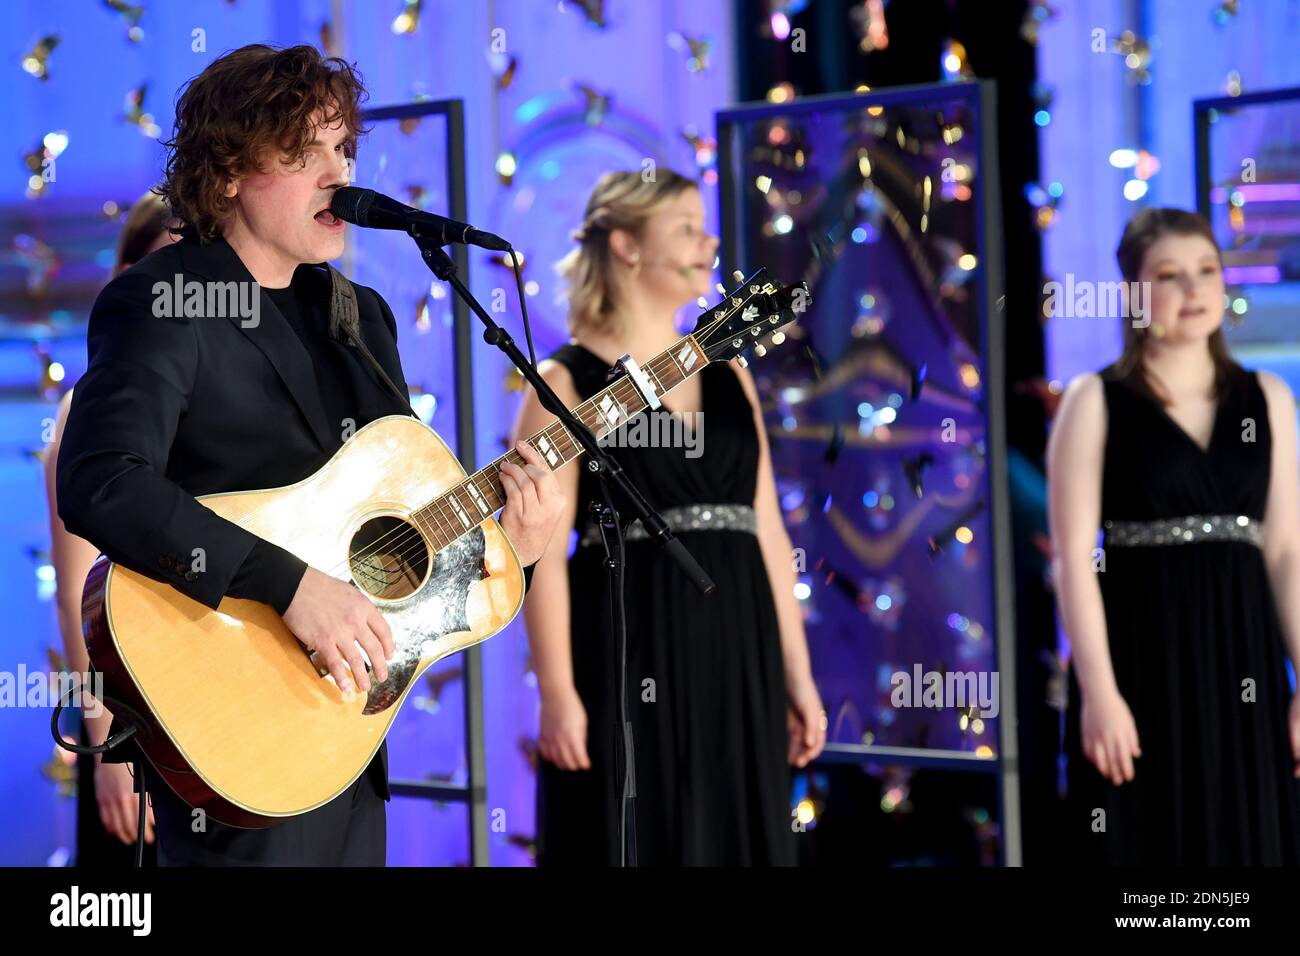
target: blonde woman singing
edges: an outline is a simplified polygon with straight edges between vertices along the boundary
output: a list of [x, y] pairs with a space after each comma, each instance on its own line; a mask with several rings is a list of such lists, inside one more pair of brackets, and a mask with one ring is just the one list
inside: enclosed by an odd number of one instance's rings
[[[638, 863], [654, 865], [791, 865], [796, 860], [790, 797], [790, 767], [805, 767], [824, 747], [825, 723], [793, 587], [792, 548], [782, 521], [758, 399], [750, 375], [734, 363], [712, 363], [674, 389], [640, 435], [664, 438], [607, 442], [607, 447], [718, 586], [713, 596], [703, 596], [635, 523], [626, 535], [626, 604], [629, 704], [636, 742]], [[597, 478], [577, 466], [559, 473], [568, 508], [537, 567], [525, 617], [541, 696], [538, 822], [540, 861], [548, 865], [609, 865], [619, 862], [620, 780], [616, 779], [617, 681], [600, 538], [586, 507], [600, 493]], [[663, 171], [649, 183], [637, 172], [606, 174], [591, 193], [575, 248], [559, 265], [567, 281], [571, 340], [539, 367], [560, 398], [571, 407], [605, 387], [607, 369], [626, 352], [641, 364], [679, 340], [673, 315], [708, 292], [718, 240], [705, 230], [702, 197], [693, 181]], [[516, 435], [532, 434], [554, 419], [529, 391], [518, 419]]]

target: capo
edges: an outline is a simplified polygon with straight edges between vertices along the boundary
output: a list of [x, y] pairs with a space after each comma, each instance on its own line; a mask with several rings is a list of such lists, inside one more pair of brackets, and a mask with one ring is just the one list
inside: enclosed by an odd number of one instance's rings
[[630, 354], [625, 354], [617, 361], [616, 366], [621, 368], [625, 371], [650, 410], [656, 410], [662, 407], [654, 385]]

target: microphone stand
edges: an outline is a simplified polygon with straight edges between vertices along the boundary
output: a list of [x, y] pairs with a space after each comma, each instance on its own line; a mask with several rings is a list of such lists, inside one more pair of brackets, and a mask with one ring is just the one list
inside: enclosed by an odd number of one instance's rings
[[[542, 406], [556, 415], [587, 453], [586, 468], [599, 478], [605, 503], [592, 502], [592, 516], [598, 516], [606, 551], [608, 597], [619, 665], [619, 708], [623, 772], [620, 825], [622, 866], [636, 866], [635, 799], [635, 759], [633, 730], [628, 711], [626, 663], [627, 646], [623, 594], [625, 558], [613, 493], [615, 488], [642, 522], [651, 539], [656, 541], [704, 594], [712, 594], [717, 587], [702, 569], [612, 457], [606, 454], [588, 428], [564, 405], [510, 337], [490, 316], [459, 278], [454, 263], [438, 243], [437, 237], [422, 235], [418, 225], [408, 229], [433, 275], [448, 283], [485, 326], [484, 341], [502, 351], [536, 391]], [[610, 546], [609, 526], [613, 529], [614, 548]]]

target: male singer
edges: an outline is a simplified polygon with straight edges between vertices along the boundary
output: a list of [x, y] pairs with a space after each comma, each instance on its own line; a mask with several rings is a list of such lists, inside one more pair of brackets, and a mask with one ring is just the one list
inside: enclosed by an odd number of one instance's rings
[[[333, 192], [347, 183], [358, 134], [362, 80], [350, 65], [303, 45], [280, 50], [252, 44], [222, 56], [189, 82], [178, 101], [161, 192], [182, 224], [182, 240], [152, 254], [107, 284], [88, 318], [88, 370], [76, 387], [58, 461], [57, 508], [69, 531], [89, 540], [112, 560], [159, 579], [212, 609], [226, 596], [260, 600], [274, 607], [292, 633], [326, 662], [339, 686], [347, 690], [349, 669], [363, 695], [371, 684], [359, 649], [363, 648], [381, 682], [394, 647], [387, 623], [359, 589], [307, 565], [293, 554], [221, 518], [194, 499], [199, 494], [291, 485], [321, 468], [352, 433], [381, 416], [411, 413], [397, 347], [394, 314], [375, 290], [349, 283], [323, 264], [344, 252], [344, 224], [328, 212]], [[191, 810], [154, 774], [149, 775], [161, 865], [384, 865], [385, 855], [386, 746], [350, 789], [323, 807], [258, 831], [228, 827], [210, 820], [196, 828]], [[544, 551], [563, 502], [555, 479], [531, 445], [518, 445], [527, 467], [502, 466], [507, 502], [500, 521], [525, 567]], [[192, 281], [216, 290], [227, 314], [197, 316], [175, 308], [173, 290]], [[345, 296], [335, 286], [350, 288], [364, 349], [332, 338]], [[190, 555], [202, 547], [205, 569], [194, 571]], [[129, 759], [116, 751], [103, 759]]]

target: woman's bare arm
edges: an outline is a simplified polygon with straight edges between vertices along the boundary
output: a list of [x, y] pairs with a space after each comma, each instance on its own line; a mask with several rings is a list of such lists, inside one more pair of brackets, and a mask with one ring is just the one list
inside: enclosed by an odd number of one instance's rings
[[[72, 395], [70, 391], [64, 395], [57, 412], [53, 437], [44, 454], [43, 471], [48, 503], [51, 540], [51, 562], [55, 570], [57, 615], [64, 656], [70, 674], [85, 675], [90, 668], [82, 630], [81, 600], [86, 576], [99, 553], [98, 549], [85, 540], [68, 532], [58, 515], [55, 488], [56, 467], [59, 449]], [[93, 715], [89, 712], [97, 708], [82, 706], [88, 735], [93, 746], [102, 744], [107, 737], [112, 715], [102, 707]]]
[[1117, 690], [1109, 649], [1104, 607], [1094, 559], [1100, 522], [1102, 477], [1107, 424], [1103, 383], [1096, 374], [1077, 377], [1066, 390], [1054, 422], [1048, 445], [1048, 507], [1056, 594], [1062, 621], [1070, 641], [1073, 664], [1083, 695]]
[[733, 366], [750, 402], [758, 434], [759, 458], [754, 507], [757, 515], [759, 543], [772, 588], [780, 630], [783, 654], [787, 675], [811, 678], [811, 667], [801, 609], [794, 594], [796, 579], [792, 542], [785, 527], [777, 495], [769, 447], [757, 392], [750, 373], [732, 362]]
[[1295, 398], [1284, 380], [1271, 373], [1260, 371], [1258, 377], [1267, 400], [1271, 436], [1270, 482], [1264, 521], [1265, 533], [1263, 552], [1288, 653], [1296, 671], [1300, 674], [1300, 499], [1300, 466], [1297, 462], [1297, 414]]
[[[555, 473], [566, 505], [547, 548], [534, 567], [532, 581], [524, 607], [524, 617], [539, 689], [543, 693], [573, 688], [570, 640], [570, 617], [568, 571], [568, 546], [577, 515], [577, 493], [581, 462], [573, 462]], [[542, 407], [534, 389], [528, 387], [511, 436], [513, 441], [533, 435], [557, 418]], [[548, 360], [539, 364], [538, 370], [566, 407], [572, 408], [580, 402], [570, 374], [563, 364]]]
[[786, 685], [788, 726], [790, 735], [788, 759], [795, 767], [804, 767], [821, 753], [825, 745], [827, 725], [821, 699], [814, 681], [801, 608], [794, 594], [796, 580], [792, 542], [785, 527], [774, 480], [774, 472], [757, 390], [750, 374], [733, 361], [732, 365], [750, 403], [759, 442], [759, 457], [754, 506], [757, 518], [759, 546], [772, 590], [777, 615]]

